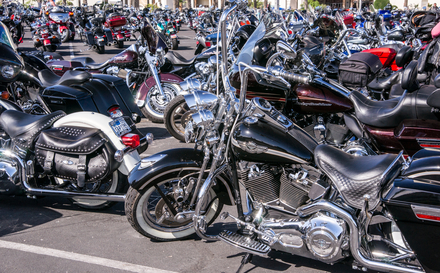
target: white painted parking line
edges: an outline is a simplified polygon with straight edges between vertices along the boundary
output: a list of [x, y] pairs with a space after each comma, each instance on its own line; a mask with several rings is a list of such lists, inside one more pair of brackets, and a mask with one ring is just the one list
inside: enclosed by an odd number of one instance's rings
[[74, 54], [73, 45], [70, 41], [69, 43], [70, 55], [71, 58], [74, 58]]
[[175, 272], [163, 270], [151, 267], [134, 264], [113, 260], [98, 257], [94, 256], [86, 255], [70, 252], [49, 248], [29, 245], [1, 240], [0, 241], [0, 248], [4, 248], [42, 255], [71, 260], [86, 263], [118, 269], [132, 272], [147, 273], [173, 273]]

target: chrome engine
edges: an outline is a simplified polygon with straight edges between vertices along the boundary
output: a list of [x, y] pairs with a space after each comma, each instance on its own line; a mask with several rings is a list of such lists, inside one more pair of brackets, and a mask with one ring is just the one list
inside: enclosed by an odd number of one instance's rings
[[239, 173], [240, 179], [252, 197], [252, 201], [256, 201], [263, 204], [288, 210], [293, 212], [300, 206], [310, 199], [314, 200], [324, 194], [328, 187], [323, 185], [319, 179], [321, 172], [313, 167], [306, 165], [294, 165], [288, 168], [283, 168], [266, 164], [243, 162], [239, 164], [240, 168]]
[[106, 69], [106, 73], [110, 75], [115, 76], [117, 77], [119, 72], [120, 68], [116, 66], [113, 66], [109, 67]]
[[327, 263], [332, 263], [342, 259], [349, 255], [349, 237], [347, 233], [347, 225], [342, 219], [330, 214], [325, 214], [320, 212], [315, 214], [306, 220], [297, 218], [295, 219], [275, 219], [271, 218], [263, 220], [258, 229], [266, 235], [259, 235], [259, 239], [263, 242], [267, 244], [273, 249], [286, 252], [291, 254], [320, 260]]

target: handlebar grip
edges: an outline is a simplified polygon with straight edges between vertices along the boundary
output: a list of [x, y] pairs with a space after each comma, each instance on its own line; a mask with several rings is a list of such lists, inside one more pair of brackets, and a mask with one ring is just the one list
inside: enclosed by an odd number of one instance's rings
[[306, 84], [309, 83], [309, 78], [308, 76], [304, 76], [302, 75], [289, 72], [284, 71], [280, 73], [280, 76], [287, 80], [287, 81], [292, 82], [297, 82]]

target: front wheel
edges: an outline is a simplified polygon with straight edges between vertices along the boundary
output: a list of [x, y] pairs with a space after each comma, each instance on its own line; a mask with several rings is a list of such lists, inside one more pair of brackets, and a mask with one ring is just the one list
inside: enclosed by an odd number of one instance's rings
[[185, 141], [184, 135], [185, 129], [187, 123], [190, 119], [195, 110], [190, 110], [186, 103], [185, 99], [183, 95], [179, 95], [172, 100], [168, 105], [165, 110], [164, 116], [164, 120], [165, 126], [168, 132], [179, 141]]
[[171, 39], [172, 43], [172, 50], [177, 50], [178, 48], [178, 40], [176, 38], [172, 38], [174, 39]]
[[[177, 191], [185, 193], [184, 189], [189, 185], [190, 181], [197, 180], [198, 174], [201, 168], [195, 167], [190, 167], [182, 168], [180, 167], [173, 170], [161, 173], [156, 176], [151, 180], [146, 182], [142, 188], [138, 190], [130, 187], [126, 195], [125, 210], [127, 218], [134, 229], [143, 235], [150, 238], [161, 241], [171, 241], [183, 239], [192, 236], [195, 232], [193, 225], [192, 217], [194, 208], [189, 207], [194, 190], [189, 194], [176, 194]], [[222, 210], [223, 205], [218, 198], [214, 190], [210, 189], [206, 204], [202, 208], [208, 225], [214, 221]], [[173, 215], [172, 211], [169, 206], [171, 206], [178, 215]]]
[[165, 109], [171, 100], [175, 97], [180, 93], [180, 88], [173, 84], [169, 83], [161, 83], [162, 89], [164, 93], [165, 97], [162, 95], [156, 85], [155, 85], [148, 91], [145, 102], [145, 106], [141, 108], [142, 114], [146, 117], [151, 121], [155, 123], [160, 123], [164, 122], [164, 115]]

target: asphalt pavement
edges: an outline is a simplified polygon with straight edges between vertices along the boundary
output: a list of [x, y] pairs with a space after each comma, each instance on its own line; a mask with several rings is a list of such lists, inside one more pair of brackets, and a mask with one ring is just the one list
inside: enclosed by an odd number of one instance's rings
[[[123, 202], [108, 209], [100, 211], [88, 211], [77, 207], [68, 200], [63, 198], [48, 197], [36, 199], [29, 199], [25, 197], [16, 197], [0, 196], [0, 273], [53, 272], [236, 272], [245, 253], [222, 242], [204, 242], [195, 236], [187, 240], [174, 242], [157, 242], [143, 236], [136, 232], [125, 219]], [[242, 272], [352, 272], [350, 263], [331, 265], [309, 259], [278, 252], [271, 252], [268, 257], [254, 257], [251, 263], [245, 265]], [[136, 126], [144, 133], [151, 132], [155, 135], [155, 141], [142, 156], [146, 156], [166, 149], [193, 146], [179, 142], [170, 136], [162, 124], [154, 124], [145, 119]], [[104, 62], [122, 50], [111, 47], [106, 47], [106, 53], [101, 55], [89, 50], [77, 37], [74, 41], [62, 45], [57, 51], [67, 60], [73, 57], [90, 56], [98, 62]], [[193, 58], [195, 47], [194, 33], [185, 26], [178, 34], [180, 38], [179, 53], [188, 58]], [[216, 222], [211, 229], [212, 233], [221, 231], [226, 224]], [[32, 48], [29, 31], [21, 47]], [[234, 215], [235, 210], [231, 207], [225, 208]], [[134, 42], [127, 42], [124, 47], [127, 47]]]

